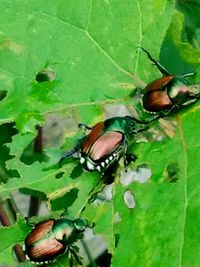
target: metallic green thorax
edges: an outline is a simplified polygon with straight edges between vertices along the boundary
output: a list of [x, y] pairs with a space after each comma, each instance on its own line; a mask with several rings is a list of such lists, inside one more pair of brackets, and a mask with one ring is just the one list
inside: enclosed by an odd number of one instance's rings
[[62, 240], [65, 244], [69, 244], [73, 243], [76, 240], [77, 236], [75, 239], [76, 233], [76, 229], [74, 228], [73, 221], [72, 221], [65, 219], [61, 219], [58, 221], [56, 221], [54, 225], [52, 230], [54, 235], [55, 239], [60, 240]]
[[122, 133], [125, 135], [130, 135], [137, 132], [141, 131], [141, 123], [137, 123], [139, 122], [135, 119], [131, 117], [127, 116], [123, 117], [115, 117], [108, 119], [104, 122], [104, 126], [105, 126], [103, 133], [105, 133], [111, 131], [117, 131]]
[[[81, 219], [77, 219], [73, 221], [65, 218], [61, 218], [61, 219], [55, 221], [55, 223], [52, 230], [56, 239], [58, 240], [62, 240], [65, 244], [71, 244], [82, 237], [82, 233], [85, 229], [87, 226], [87, 225], [86, 221]], [[76, 220], [79, 220], [82, 227], [77, 228]]]

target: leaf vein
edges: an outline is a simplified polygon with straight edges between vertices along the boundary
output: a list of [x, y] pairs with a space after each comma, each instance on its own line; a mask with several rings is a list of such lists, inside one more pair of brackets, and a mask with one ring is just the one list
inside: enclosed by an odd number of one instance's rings
[[109, 59], [116, 68], [125, 74], [132, 78], [134, 78], [132, 74], [120, 66], [109, 54], [105, 51], [88, 31], [86, 31], [86, 34], [90, 40], [94, 43], [97, 48]]
[[10, 74], [14, 76], [19, 78], [23, 78], [23, 79], [31, 82], [32, 80], [29, 78], [23, 75], [19, 74], [16, 73], [6, 69], [4, 67], [0, 66], [0, 70], [1, 70]]
[[90, 3], [90, 7], [88, 17], [88, 22], [86, 28], [86, 30], [87, 32], [90, 24], [91, 19], [91, 15], [92, 11], [93, 1], [91, 0]]
[[[134, 78], [133, 74], [123, 68], [107, 53], [92, 36], [87, 30], [87, 27], [86, 30], [75, 25], [65, 20], [63, 20], [57, 17], [47, 13], [43, 11], [40, 12], [45, 16], [47, 16], [55, 19], [69, 26], [86, 34], [86, 35], [92, 42], [110, 61], [116, 68], [125, 74], [132, 78]], [[91, 9], [92, 11], [92, 6]]]
[[188, 202], [187, 182], [187, 170], [188, 166], [187, 151], [187, 146], [185, 140], [183, 131], [180, 119], [180, 117], [178, 117], [178, 126], [180, 134], [180, 137], [182, 144], [184, 156], [184, 163], [185, 161], [184, 168], [185, 178], [184, 189], [185, 203], [183, 213], [183, 231], [182, 238], [180, 246], [180, 251], [179, 266], [181, 267], [182, 265], [182, 258], [184, 243], [184, 238], [186, 223], [187, 212]]
[[68, 25], [68, 26], [73, 28], [82, 32], [84, 32], [86, 31], [82, 28], [77, 26], [66, 20], [64, 20], [55, 16], [53, 16], [53, 15], [43, 11], [40, 11], [44, 16], [52, 18], [64, 24]]
[[[140, 5], [139, 0], [137, 0], [138, 11], [139, 17], [139, 42], [138, 46], [141, 47], [142, 45], [142, 35], [143, 37], [142, 32], [142, 14]], [[139, 61], [139, 54], [141, 53], [137, 53], [137, 56], [135, 64], [135, 75], [137, 72]]]

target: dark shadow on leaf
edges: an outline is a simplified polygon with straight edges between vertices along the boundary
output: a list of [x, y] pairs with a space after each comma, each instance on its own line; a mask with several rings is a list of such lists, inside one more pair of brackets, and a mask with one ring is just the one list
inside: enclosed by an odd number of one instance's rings
[[55, 176], [56, 179], [59, 179], [63, 177], [65, 173], [66, 172], [60, 171], [62, 172], [57, 173]]
[[3, 144], [12, 142], [12, 137], [18, 133], [17, 129], [15, 128], [15, 124], [13, 123], [7, 123], [0, 125], [0, 145], [4, 145]]
[[[47, 171], [51, 170], [62, 169], [60, 168], [64, 165], [62, 163], [61, 165], [58, 161], [56, 164], [52, 164], [52, 165], [42, 169], [44, 170], [42, 171]], [[65, 173], [64, 168], [65, 170], [64, 166], [61, 171], [57, 174], [56, 173], [55, 178], [61, 178]], [[67, 163], [72, 163], [74, 160], [75, 159], [67, 159]], [[61, 173], [63, 174], [60, 174]]]
[[51, 204], [52, 210], [55, 210], [66, 209], [71, 206], [72, 206], [72, 205], [78, 196], [78, 189], [76, 188], [74, 188], [72, 189], [61, 197], [54, 200], [51, 200]]
[[58, 162], [58, 164], [59, 168], [68, 163], [70, 163], [74, 162], [74, 158], [70, 157], [72, 158], [66, 158], [61, 161]]
[[0, 90], [0, 102], [1, 100], [2, 102], [3, 98], [4, 100], [7, 95], [7, 91], [5, 90]]
[[[41, 191], [37, 190], [30, 189], [25, 187], [19, 189], [21, 193], [22, 192], [24, 194], [33, 196], [37, 197], [42, 200], [47, 200], [47, 198], [46, 194]], [[41, 189], [42, 191], [42, 188]]]
[[8, 170], [8, 167], [6, 166], [6, 162], [14, 157], [13, 155], [10, 155], [10, 150], [7, 144], [12, 142], [12, 137], [18, 133], [16, 129], [15, 128], [15, 124], [13, 123], [6, 123], [1, 125], [0, 126], [0, 168], [1, 172], [0, 179], [1, 182], [6, 183], [9, 178], [12, 177], [20, 177], [20, 176], [17, 171], [14, 171], [12, 174], [13, 170]]
[[173, 183], [180, 179], [179, 173], [180, 171], [180, 167], [178, 163], [179, 162], [173, 162], [169, 164], [166, 169], [165, 172], [166, 181], [172, 183]]
[[105, 184], [108, 185], [113, 183], [115, 178], [115, 174], [118, 167], [118, 162], [115, 162], [115, 163], [111, 165], [108, 169], [106, 169], [102, 178]]
[[70, 178], [73, 179], [80, 177], [83, 173], [83, 168], [81, 164], [79, 162], [78, 165], [73, 169], [71, 175], [70, 173]]
[[40, 153], [34, 152], [34, 141], [31, 142], [31, 143], [27, 145], [27, 146], [24, 150], [20, 158], [20, 159], [24, 164], [29, 165], [30, 165], [37, 161], [41, 163], [44, 162], [45, 162], [49, 159], [48, 158], [43, 151], [43, 153]]

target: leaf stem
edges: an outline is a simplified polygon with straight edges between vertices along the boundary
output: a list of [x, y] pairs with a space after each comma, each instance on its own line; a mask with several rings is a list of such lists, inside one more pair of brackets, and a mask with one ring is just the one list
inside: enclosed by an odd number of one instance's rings
[[[32, 196], [31, 196], [30, 200], [30, 204], [28, 213], [28, 217], [36, 216], [38, 214], [41, 202], [41, 201], [38, 197]], [[34, 152], [37, 153], [42, 153], [43, 147], [43, 130], [41, 126], [37, 126], [36, 128], [38, 132], [36, 137], [34, 141]]]
[[[11, 199], [6, 200], [3, 202], [0, 198], [0, 220], [3, 226], [9, 226], [16, 222], [16, 207], [14, 203]], [[18, 244], [14, 246], [13, 249], [19, 262], [23, 262], [26, 260], [22, 247]]]

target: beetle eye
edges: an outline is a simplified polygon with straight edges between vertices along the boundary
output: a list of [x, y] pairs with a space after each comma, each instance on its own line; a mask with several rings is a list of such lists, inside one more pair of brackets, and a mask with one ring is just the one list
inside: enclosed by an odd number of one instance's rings
[[77, 218], [79, 219], [75, 219], [74, 222], [74, 227], [79, 231], [84, 231], [88, 224], [86, 220], [81, 219]]

